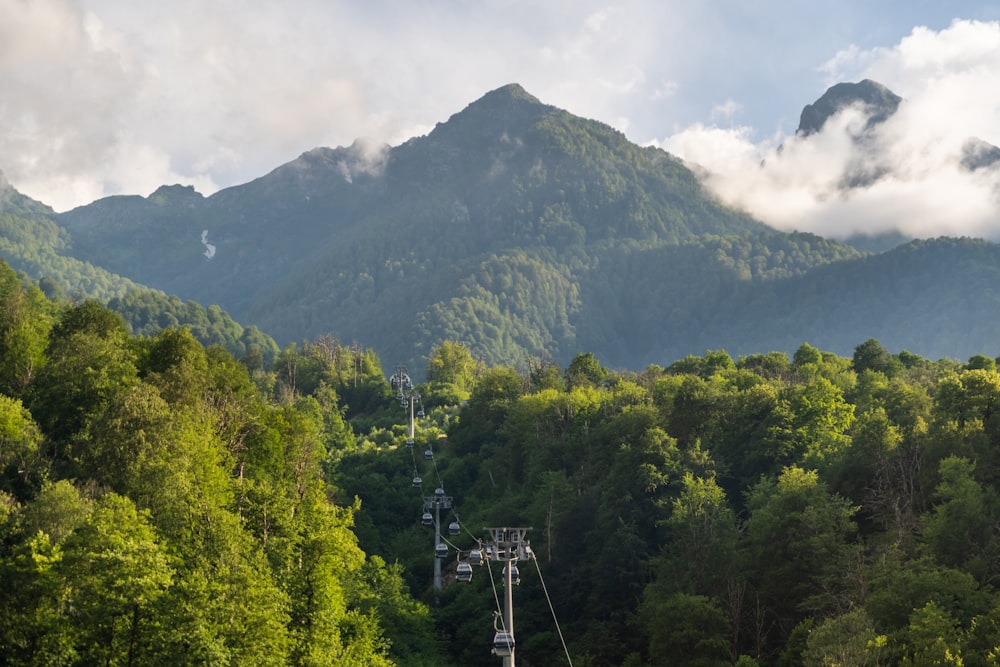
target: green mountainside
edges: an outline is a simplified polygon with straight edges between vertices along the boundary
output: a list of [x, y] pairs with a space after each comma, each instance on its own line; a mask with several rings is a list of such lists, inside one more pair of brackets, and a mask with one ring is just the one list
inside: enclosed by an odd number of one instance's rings
[[139, 286], [132, 281], [74, 256], [70, 250], [72, 242], [68, 233], [55, 222], [55, 213], [51, 208], [19, 193], [9, 184], [0, 171], [0, 255], [12, 268], [36, 279], [45, 278], [44, 287], [57, 292], [63, 291], [71, 296], [109, 300]]
[[[815, 235], [778, 232], [716, 201], [684, 163], [660, 149], [636, 146], [610, 127], [544, 104], [514, 84], [491, 91], [426, 134], [396, 147], [355, 144], [334, 149], [317, 148], [251, 182], [205, 197], [186, 186], [164, 186], [147, 197], [116, 195], [59, 215], [42, 206], [25, 212], [43, 232], [32, 235], [83, 266], [98, 267], [186, 302], [215, 305], [236, 320], [273, 336], [280, 346], [324, 336], [372, 347], [383, 358], [423, 369], [430, 351], [444, 340], [459, 341], [485, 362], [524, 366], [534, 359], [565, 364], [579, 351], [591, 351], [614, 368], [639, 368], [718, 348], [738, 354], [794, 349], [806, 340], [845, 355], [859, 338], [874, 337], [893, 347], [932, 357], [962, 358], [994, 347], [998, 309], [968, 306], [995, 302], [989, 279], [995, 272], [995, 247], [977, 240], [940, 239], [873, 255]], [[834, 90], [811, 107], [819, 127], [840, 106], [873, 94], [886, 115], [900, 102], [892, 93], [871, 81]], [[23, 268], [36, 279], [50, 274], [42, 265]], [[17, 246], [27, 241], [8, 231], [3, 240]], [[141, 318], [129, 318], [136, 330], [150, 330]]]
[[[203, 303], [217, 303], [240, 321], [254, 323], [283, 343], [327, 334], [372, 345], [383, 357], [411, 361], [423, 359], [434, 344], [447, 337], [463, 341], [485, 360], [523, 363], [528, 355], [567, 360], [577, 351], [577, 335], [598, 341], [605, 333], [590, 334], [578, 313], [594, 308], [579, 285], [602, 282], [593, 272], [613, 263], [630, 262], [633, 254], [693, 241], [706, 234], [725, 236], [768, 232], [764, 225], [711, 199], [690, 170], [664, 151], [636, 146], [609, 127], [543, 104], [515, 85], [496, 89], [423, 136], [395, 148], [374, 149], [356, 144], [348, 148], [316, 149], [254, 181], [204, 198], [186, 187], [163, 187], [149, 197], [112, 197], [58, 216], [78, 255], [158, 289]], [[203, 240], [216, 248], [210, 258]]]
[[0, 173], [0, 255], [9, 266], [30, 280], [35, 281], [50, 298], [74, 300], [94, 299], [107, 303], [123, 316], [134, 334], [151, 335], [169, 326], [187, 326], [198, 341], [205, 345], [221, 345], [231, 353], [241, 358], [248, 354], [259, 355], [262, 363], [271, 363], [278, 350], [274, 340], [252, 325], [245, 329], [217, 306], [205, 306], [190, 300], [183, 302], [176, 296], [172, 297], [73, 256], [68, 233], [54, 221], [55, 214], [50, 208], [19, 193], [7, 184]]

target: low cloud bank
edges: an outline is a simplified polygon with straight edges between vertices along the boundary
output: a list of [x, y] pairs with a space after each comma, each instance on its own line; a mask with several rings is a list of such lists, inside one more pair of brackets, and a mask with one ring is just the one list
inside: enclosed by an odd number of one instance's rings
[[971, 140], [1000, 146], [1000, 24], [957, 20], [948, 28], [937, 32], [918, 27], [895, 47], [864, 52], [851, 48], [836, 55], [824, 68], [830, 83], [868, 78], [883, 84], [905, 99], [895, 114], [882, 123], [866, 129], [870, 111], [862, 106], [847, 107], [831, 118], [820, 132], [806, 137], [777, 135], [758, 140], [750, 128], [695, 125], [671, 136], [657, 145], [706, 170], [706, 182], [723, 200], [745, 209], [777, 229], [813, 232], [835, 238], [895, 231], [921, 238], [943, 235], [1000, 239], [1000, 163], [972, 169], [962, 163]]

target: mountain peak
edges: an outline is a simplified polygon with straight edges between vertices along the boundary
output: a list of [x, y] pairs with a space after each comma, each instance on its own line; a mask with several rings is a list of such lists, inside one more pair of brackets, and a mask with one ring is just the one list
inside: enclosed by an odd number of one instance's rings
[[850, 105], [860, 103], [864, 105], [869, 112], [868, 128], [883, 121], [896, 111], [902, 99], [882, 84], [869, 79], [854, 83], [839, 83], [832, 86], [814, 103], [804, 107], [800, 117], [800, 123], [796, 133], [806, 136], [820, 131], [828, 119]]
[[539, 117], [556, 109], [545, 104], [529, 93], [520, 84], [512, 83], [488, 92], [461, 111], [451, 116], [446, 123], [437, 123], [434, 133], [440, 136], [443, 130], [447, 129], [445, 133], [457, 132], [463, 134], [470, 130], [474, 132], [493, 127], [499, 124], [503, 126], [517, 126], [534, 122]]
[[187, 205], [189, 206], [203, 199], [203, 195], [197, 192], [192, 185], [172, 184], [174, 185], [162, 185], [146, 198], [151, 202], [158, 205], [165, 205], [175, 203]]
[[537, 104], [541, 104], [540, 100], [529, 93], [518, 83], [510, 83], [489, 92], [482, 96], [478, 101], [472, 104], [510, 104], [519, 101]]

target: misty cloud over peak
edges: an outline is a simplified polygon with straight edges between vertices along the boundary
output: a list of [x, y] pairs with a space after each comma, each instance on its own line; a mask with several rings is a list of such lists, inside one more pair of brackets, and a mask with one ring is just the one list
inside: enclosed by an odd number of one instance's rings
[[833, 75], [858, 66], [862, 75], [857, 83], [838, 82], [803, 110], [799, 129], [791, 136], [777, 135], [755, 143], [749, 130], [693, 126], [658, 144], [706, 171], [706, 182], [727, 202], [744, 209], [776, 228], [811, 232], [842, 240], [856, 234], [877, 235], [898, 232], [906, 237], [969, 236], [1000, 240], [1000, 53], [1000, 24], [958, 21], [938, 33], [920, 27], [892, 49], [841, 53], [828, 65]]

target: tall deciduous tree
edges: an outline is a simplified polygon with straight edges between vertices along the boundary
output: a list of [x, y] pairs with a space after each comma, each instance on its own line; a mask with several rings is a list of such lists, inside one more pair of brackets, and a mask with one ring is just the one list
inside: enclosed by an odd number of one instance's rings
[[807, 615], [843, 611], [850, 607], [854, 594], [849, 577], [857, 562], [852, 517], [856, 510], [848, 501], [830, 494], [816, 472], [790, 466], [775, 480], [763, 480], [749, 493], [748, 506], [750, 512], [744, 544], [750, 561], [751, 583], [763, 606], [765, 617], [775, 624], [776, 631], [769, 639], [779, 645], [795, 625]]

